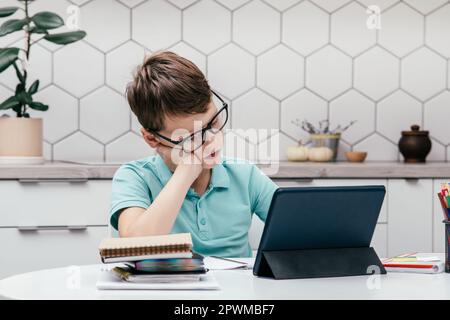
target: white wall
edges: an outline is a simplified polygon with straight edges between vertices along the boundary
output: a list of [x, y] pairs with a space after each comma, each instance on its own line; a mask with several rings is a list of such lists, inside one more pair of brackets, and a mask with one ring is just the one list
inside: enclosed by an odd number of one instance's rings
[[[123, 96], [125, 86], [135, 65], [142, 61], [144, 53], [167, 48], [191, 59], [206, 73], [212, 87], [221, 93], [231, 104], [231, 129], [252, 127], [282, 130], [271, 139], [280, 139], [280, 157], [285, 158], [284, 148], [307, 136], [290, 122], [297, 118], [317, 121], [329, 117], [333, 124], [345, 124], [352, 120], [359, 121], [344, 134], [340, 154], [351, 148], [370, 151], [368, 160], [396, 160], [400, 157], [396, 146], [401, 131], [416, 123], [431, 131], [434, 147], [428, 160], [441, 161], [450, 160], [450, 136], [447, 129], [450, 118], [449, 66], [450, 50], [450, 3], [446, 0], [358, 0], [276, 0], [272, 1], [224, 0], [90, 0], [39, 0], [32, 4], [31, 11], [52, 10], [67, 18], [69, 5], [80, 5], [80, 25], [89, 35], [82, 42], [62, 48], [41, 42], [33, 48], [31, 63], [32, 78], [41, 78], [42, 88], [36, 98], [51, 105], [46, 113], [32, 112], [45, 119], [45, 154], [48, 159], [84, 161], [117, 162], [145, 156], [151, 152], [138, 136], [139, 125], [130, 112]], [[15, 76], [12, 69], [0, 75], [0, 101], [9, 97], [15, 85]], [[366, 24], [369, 15], [365, 8], [373, 3], [382, 9], [380, 30], [370, 30]], [[19, 36], [0, 37], [0, 46], [23, 43]], [[2, 0], [2, 6], [16, 5], [17, 0]], [[263, 137], [252, 142], [256, 146], [264, 143]]]

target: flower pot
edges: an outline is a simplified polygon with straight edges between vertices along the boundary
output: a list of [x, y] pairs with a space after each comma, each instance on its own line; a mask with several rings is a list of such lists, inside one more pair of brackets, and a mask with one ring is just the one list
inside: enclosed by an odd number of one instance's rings
[[[311, 134], [310, 137], [312, 143], [312, 147], [317, 148], [327, 148], [331, 149], [332, 153], [332, 157], [326, 157], [326, 158], [325, 162], [332, 161], [336, 161], [337, 157], [339, 143], [341, 135], [339, 133], [335, 134]], [[324, 150], [326, 149], [321, 149]]]
[[42, 119], [34, 118], [0, 117], [0, 164], [40, 164], [44, 162], [43, 153], [43, 130]]

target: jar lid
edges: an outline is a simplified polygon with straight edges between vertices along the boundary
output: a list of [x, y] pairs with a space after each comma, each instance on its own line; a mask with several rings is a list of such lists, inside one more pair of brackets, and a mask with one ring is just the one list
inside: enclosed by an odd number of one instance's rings
[[427, 136], [429, 135], [429, 131], [424, 130], [420, 130], [420, 126], [418, 125], [412, 125], [411, 127], [411, 131], [402, 131], [402, 135], [407, 136]]

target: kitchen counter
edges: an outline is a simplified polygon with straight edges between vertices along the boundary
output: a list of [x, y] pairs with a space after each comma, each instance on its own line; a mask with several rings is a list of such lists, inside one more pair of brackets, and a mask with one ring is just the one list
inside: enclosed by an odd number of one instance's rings
[[[406, 164], [398, 162], [376, 162], [354, 163], [345, 162], [327, 163], [305, 163], [281, 161], [283, 162], [268, 164], [257, 164], [262, 170], [268, 169], [267, 173], [271, 178], [280, 179], [354, 178], [408, 178], [412, 179], [425, 178], [450, 178], [450, 162], [432, 162], [424, 164]], [[0, 165], [0, 180], [22, 180], [29, 181], [46, 179], [55, 180], [65, 180], [82, 181], [92, 179], [111, 179], [118, 168], [121, 164], [95, 163], [83, 163], [59, 161], [47, 162], [41, 165]]]

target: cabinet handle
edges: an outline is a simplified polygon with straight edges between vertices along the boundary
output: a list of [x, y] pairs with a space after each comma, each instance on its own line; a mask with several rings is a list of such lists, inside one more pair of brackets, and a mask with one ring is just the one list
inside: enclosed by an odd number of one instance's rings
[[83, 231], [87, 230], [87, 226], [85, 225], [75, 225], [71, 226], [21, 226], [17, 228], [20, 232], [26, 232], [45, 231]]
[[282, 182], [294, 182], [298, 184], [311, 183], [314, 181], [312, 178], [306, 178], [292, 179], [286, 178], [288, 179], [275, 179], [275, 181]]
[[86, 178], [70, 178], [66, 179], [56, 178], [55, 179], [47, 178], [43, 179], [39, 178], [31, 179], [33, 178], [21, 178], [17, 180], [20, 182], [18, 183], [48, 183], [55, 182], [59, 183], [63, 182], [76, 183], [84, 183], [88, 181], [88, 179]]

